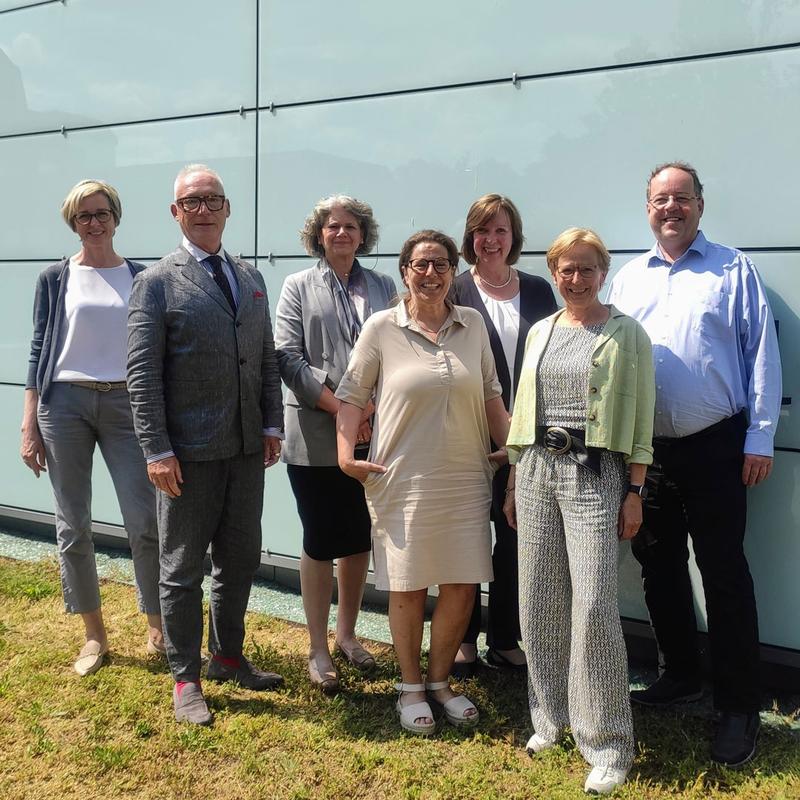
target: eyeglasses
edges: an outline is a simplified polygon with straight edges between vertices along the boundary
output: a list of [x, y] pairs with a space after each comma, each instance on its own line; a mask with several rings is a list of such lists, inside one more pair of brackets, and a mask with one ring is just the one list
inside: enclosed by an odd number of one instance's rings
[[89, 225], [94, 217], [101, 224], [106, 223], [112, 219], [113, 215], [112, 211], [107, 209], [103, 209], [95, 213], [83, 212], [74, 215], [73, 220], [78, 224], [84, 226]]
[[413, 271], [419, 274], [423, 274], [427, 273], [429, 266], [433, 265], [435, 271], [439, 274], [445, 274], [454, 267], [449, 260], [444, 258], [434, 259], [429, 259], [419, 258], [411, 261], [407, 264]]
[[560, 277], [566, 280], [571, 280], [577, 271], [582, 279], [592, 279], [599, 271], [597, 267], [587, 266], [581, 266], [576, 268], [572, 267], [558, 268], [557, 272]]
[[175, 204], [185, 212], [192, 213], [197, 212], [202, 204], [204, 203], [209, 212], [213, 212], [220, 211], [223, 207], [226, 199], [224, 195], [210, 195], [206, 196], [189, 196], [176, 199]]
[[669, 203], [670, 199], [674, 199], [675, 203], [681, 206], [686, 206], [693, 200], [698, 199], [697, 196], [693, 196], [682, 194], [677, 195], [659, 195], [648, 199], [648, 203], [658, 210], [665, 208]]

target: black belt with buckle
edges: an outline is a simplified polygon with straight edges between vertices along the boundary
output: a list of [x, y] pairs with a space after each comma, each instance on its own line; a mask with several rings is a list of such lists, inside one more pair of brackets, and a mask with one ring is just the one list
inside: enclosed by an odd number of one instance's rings
[[70, 383], [75, 386], [101, 392], [107, 392], [113, 390], [126, 389], [127, 385], [126, 381], [111, 382], [97, 381], [71, 381]]
[[580, 465], [586, 467], [600, 477], [600, 465], [602, 448], [592, 447], [587, 447], [585, 443], [585, 431], [555, 426], [536, 426], [536, 442], [552, 453], [559, 455], [564, 454]]

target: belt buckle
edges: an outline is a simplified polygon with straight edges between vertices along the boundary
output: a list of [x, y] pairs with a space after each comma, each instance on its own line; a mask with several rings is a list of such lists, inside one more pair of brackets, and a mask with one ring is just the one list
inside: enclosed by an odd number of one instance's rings
[[[572, 444], [572, 438], [568, 431], [562, 427], [554, 426], [546, 429], [544, 445], [547, 450], [555, 454], [564, 454], [570, 451]], [[556, 435], [560, 438], [564, 437], [564, 445], [553, 445], [548, 443], [548, 438], [552, 434]]]
[[102, 392], [107, 392], [111, 391], [112, 387], [110, 382], [95, 382], [95, 390]]

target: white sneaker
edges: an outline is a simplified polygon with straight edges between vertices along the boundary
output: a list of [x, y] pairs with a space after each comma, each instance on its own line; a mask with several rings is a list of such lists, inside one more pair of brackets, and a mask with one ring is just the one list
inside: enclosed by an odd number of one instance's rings
[[535, 732], [526, 743], [526, 750], [529, 755], [534, 755], [555, 746], [555, 742], [547, 740]]
[[605, 767], [595, 766], [590, 772], [586, 780], [584, 790], [588, 794], [608, 794], [614, 791], [618, 787], [625, 783], [627, 775], [627, 771], [620, 770], [609, 767]]

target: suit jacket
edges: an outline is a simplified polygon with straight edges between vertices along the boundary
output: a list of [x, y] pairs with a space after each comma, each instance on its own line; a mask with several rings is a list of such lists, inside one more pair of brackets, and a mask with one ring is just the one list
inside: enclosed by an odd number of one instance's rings
[[[347, 368], [350, 352], [347, 343], [341, 333], [333, 297], [321, 269], [320, 261], [313, 268], [287, 276], [276, 309], [275, 341], [281, 377], [288, 388], [286, 399], [286, 438], [281, 457], [287, 463], [308, 466], [334, 466], [338, 464], [334, 418], [326, 412], [316, 407], [324, 385], [335, 391]], [[363, 268], [367, 284], [370, 313], [389, 307], [396, 297], [396, 287], [391, 277]]]
[[[37, 281], [33, 312], [34, 327], [25, 388], [37, 388], [40, 403], [47, 404], [55, 365], [60, 354], [64, 335], [65, 301], [68, 279], [69, 257], [42, 270]], [[133, 276], [144, 269], [144, 265], [125, 259], [126, 263]]]
[[529, 330], [533, 324], [555, 312], [558, 307], [550, 284], [542, 278], [518, 270], [520, 285], [520, 325], [516, 348], [514, 375], [511, 376], [502, 345], [496, 329], [490, 318], [470, 272], [464, 272], [455, 278], [453, 292], [453, 302], [474, 308], [480, 312], [484, 319], [489, 335], [491, 347], [495, 360], [497, 372], [503, 391], [503, 402], [508, 410], [512, 388], [518, 385], [523, 361], [526, 341]]
[[263, 447], [263, 428], [282, 428], [282, 406], [280, 384], [264, 279], [254, 267], [226, 252], [239, 285], [240, 301], [235, 314], [210, 274], [182, 246], [135, 277], [129, 306], [128, 343], [128, 381], [135, 431], [146, 458], [172, 449], [179, 460], [204, 461], [257, 452]]

